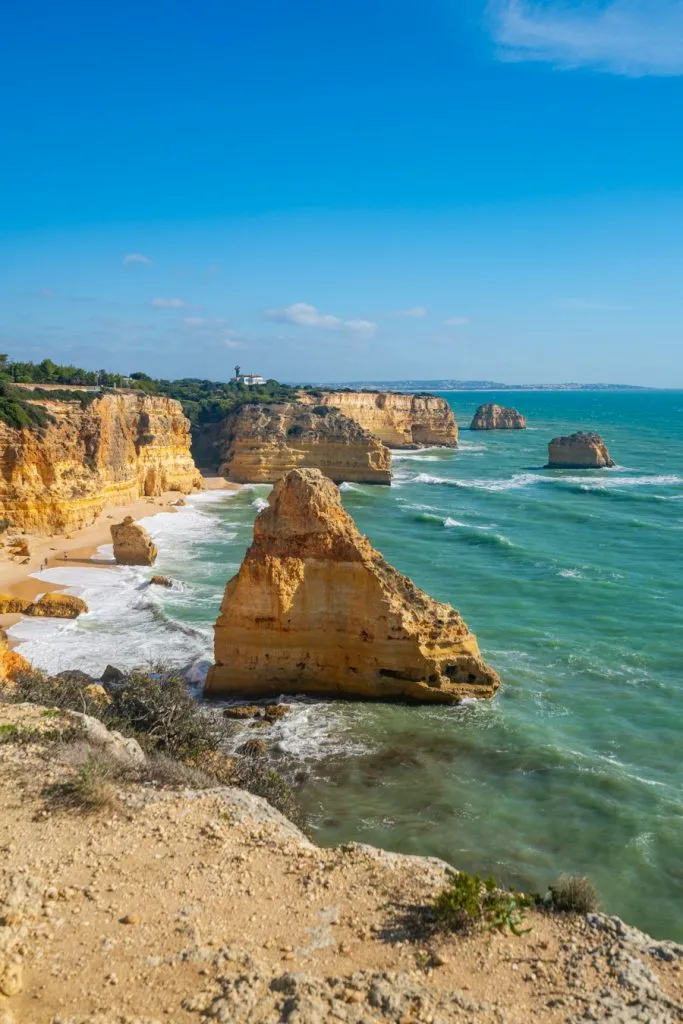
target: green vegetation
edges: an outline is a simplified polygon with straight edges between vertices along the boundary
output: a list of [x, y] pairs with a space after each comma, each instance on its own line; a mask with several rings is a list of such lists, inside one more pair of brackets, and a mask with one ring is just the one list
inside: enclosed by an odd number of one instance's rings
[[[158, 664], [145, 671], [135, 670], [124, 674], [122, 679], [108, 687], [106, 698], [85, 673], [65, 671], [53, 677], [35, 669], [19, 674], [14, 687], [2, 692], [2, 700], [13, 703], [29, 703], [85, 713], [102, 721], [106, 726], [138, 741], [148, 757], [147, 779], [164, 785], [203, 788], [220, 784], [238, 786], [265, 798], [290, 819], [303, 824], [302, 816], [290, 786], [276, 770], [268, 754], [234, 756], [224, 753], [231, 726], [219, 712], [200, 707], [187, 690], [180, 673]], [[95, 768], [91, 764], [80, 779], [69, 779], [67, 790], [54, 791], [53, 796], [76, 807], [84, 791], [98, 780]], [[112, 782], [115, 767], [109, 765], [107, 779]]]
[[523, 894], [498, 889], [493, 878], [482, 880], [479, 876], [460, 871], [452, 873], [449, 883], [437, 897], [433, 907], [437, 922], [443, 929], [461, 932], [470, 932], [478, 928], [501, 931], [509, 930], [515, 935], [520, 936], [530, 929], [522, 929], [524, 921], [524, 910], [534, 904], [534, 899]]
[[244, 405], [265, 402], [283, 402], [296, 400], [297, 388], [271, 380], [262, 385], [249, 386], [232, 382], [219, 382], [189, 378], [174, 381], [156, 380], [139, 373], [133, 373], [130, 378], [133, 386], [149, 394], [160, 394], [180, 401], [185, 414], [195, 429], [209, 423], [218, 422], [231, 412]]
[[[64, 401], [79, 401], [84, 408], [98, 397], [98, 392], [69, 391], [69, 386], [94, 387], [101, 389], [129, 387], [151, 395], [162, 395], [179, 401], [196, 434], [203, 425], [217, 422], [242, 405], [263, 402], [295, 401], [298, 389], [271, 379], [260, 385], [250, 386], [232, 381], [220, 382], [190, 378], [173, 381], [153, 378], [142, 372], [134, 372], [128, 377], [103, 370], [90, 371], [71, 365], [59, 365], [48, 359], [38, 363], [13, 361], [0, 354], [0, 419], [12, 427], [41, 428], [51, 421], [45, 410], [30, 403], [48, 398]], [[36, 384], [32, 390], [12, 388], [13, 384]], [[40, 387], [49, 383], [53, 389], [47, 392]], [[322, 393], [308, 387], [310, 394]]]
[[552, 909], [561, 912], [584, 914], [594, 912], [599, 908], [599, 896], [595, 886], [588, 877], [563, 874], [550, 889], [551, 905]]
[[120, 374], [111, 373], [105, 370], [90, 371], [71, 365], [58, 365], [48, 358], [38, 363], [9, 360], [7, 356], [0, 354], [0, 381], [7, 381], [11, 383], [56, 384], [84, 386], [119, 387], [123, 385], [125, 378]]

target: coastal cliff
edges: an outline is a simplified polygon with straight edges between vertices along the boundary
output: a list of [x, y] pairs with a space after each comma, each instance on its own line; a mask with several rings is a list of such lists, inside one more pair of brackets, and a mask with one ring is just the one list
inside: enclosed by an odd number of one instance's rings
[[246, 693], [258, 695], [303, 692], [377, 699], [404, 698], [433, 703], [454, 703], [463, 697], [492, 697], [499, 685], [498, 675], [481, 658], [476, 639], [455, 609], [433, 600], [387, 562], [361, 534], [341, 504], [339, 490], [317, 470], [295, 470], [276, 483], [268, 505], [255, 520], [254, 539], [236, 576], [228, 582], [215, 632], [215, 664], [208, 673], [205, 694]]
[[391, 483], [391, 453], [374, 437], [355, 422], [336, 410], [325, 407], [312, 408], [296, 403], [247, 404], [229, 415], [217, 428], [213, 443], [214, 459], [218, 464], [218, 472], [227, 479], [239, 483], [273, 482], [293, 468], [317, 468], [337, 483], [345, 481], [354, 482], [387, 484]]
[[300, 401], [310, 405], [338, 408], [341, 412], [375, 435], [385, 444], [392, 448], [407, 449], [429, 446], [457, 447], [458, 429], [453, 412], [445, 399], [431, 395], [415, 395], [392, 392], [351, 391], [338, 391], [312, 395], [305, 392], [300, 392]]
[[42, 428], [15, 429], [0, 420], [0, 517], [7, 517], [16, 528], [44, 534], [55, 534], [89, 525], [107, 504], [125, 504], [143, 496], [155, 496], [172, 489], [187, 493], [203, 486], [190, 452], [190, 428], [179, 402], [169, 398], [122, 392], [100, 396], [84, 409], [79, 402], [45, 400], [40, 404], [52, 421]]

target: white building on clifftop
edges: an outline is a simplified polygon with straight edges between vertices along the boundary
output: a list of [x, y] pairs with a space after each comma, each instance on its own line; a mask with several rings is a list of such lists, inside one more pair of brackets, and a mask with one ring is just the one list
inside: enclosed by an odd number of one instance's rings
[[235, 374], [229, 383], [237, 383], [247, 386], [262, 385], [267, 382], [263, 376], [256, 374], [242, 373], [240, 365], [235, 365]]

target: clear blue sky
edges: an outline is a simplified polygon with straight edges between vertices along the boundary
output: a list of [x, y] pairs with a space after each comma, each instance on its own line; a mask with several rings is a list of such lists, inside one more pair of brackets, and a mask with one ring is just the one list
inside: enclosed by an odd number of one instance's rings
[[508, 382], [603, 381], [683, 387], [683, 3], [679, 0], [308, 0], [197, 0], [193, 3], [121, 0], [112, 4], [26, 0], [8, 6], [3, 18], [0, 201], [0, 347], [16, 358], [44, 358], [168, 376], [228, 377], [234, 364], [281, 379], [489, 378]]

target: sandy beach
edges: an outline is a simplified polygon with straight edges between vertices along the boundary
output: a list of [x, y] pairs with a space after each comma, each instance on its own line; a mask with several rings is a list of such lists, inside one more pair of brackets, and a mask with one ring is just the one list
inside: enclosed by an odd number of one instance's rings
[[[47, 585], [31, 575], [44, 568], [74, 564], [91, 567], [98, 564], [109, 566], [110, 562], [98, 563], [97, 554], [99, 547], [111, 542], [110, 526], [128, 516], [138, 520], [156, 513], [174, 511], [175, 503], [187, 497], [178, 491], [170, 491], [155, 497], [143, 497], [126, 505], [106, 506], [93, 524], [79, 530], [75, 530], [66, 535], [45, 536], [24, 532], [19, 534], [29, 542], [30, 558], [21, 560], [11, 558], [7, 549], [0, 549], [0, 592], [31, 600], [45, 591]], [[228, 481], [221, 477], [206, 475], [204, 479], [204, 490], [240, 490], [240, 485]], [[0, 627], [7, 629], [21, 619], [19, 614], [0, 615]], [[65, 588], [51, 584], [49, 589], [57, 591]]]

